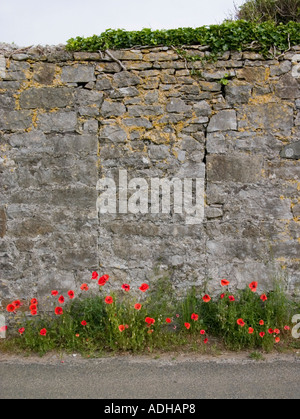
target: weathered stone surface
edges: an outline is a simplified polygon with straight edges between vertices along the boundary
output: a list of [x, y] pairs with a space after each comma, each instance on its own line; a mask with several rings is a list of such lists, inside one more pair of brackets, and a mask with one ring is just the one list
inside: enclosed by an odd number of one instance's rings
[[291, 62], [287, 60], [280, 62], [274, 66], [270, 66], [270, 76], [279, 76], [286, 73], [291, 70]]
[[21, 108], [26, 109], [31, 109], [38, 108], [49, 109], [57, 107], [58, 108], [63, 108], [67, 106], [70, 106], [73, 102], [74, 93], [72, 89], [62, 87], [60, 88], [55, 88], [45, 87], [43, 88], [30, 88], [22, 92], [20, 96], [20, 104]]
[[163, 52], [150, 52], [149, 54], [145, 54], [144, 57], [145, 60], [148, 61], [161, 62], [166, 61], [170, 61], [178, 59], [178, 55], [173, 51], [169, 50], [171, 51]]
[[230, 71], [226, 70], [217, 70], [219, 71], [214, 71], [208, 72], [204, 71], [202, 74], [203, 77], [208, 81], [213, 81], [220, 80], [224, 78], [233, 77], [235, 76], [235, 71], [233, 70]]
[[282, 76], [278, 84], [275, 85], [275, 92], [278, 97], [286, 99], [294, 99], [300, 97], [300, 90], [299, 85], [295, 79], [289, 74], [284, 74], [286, 75]]
[[3, 238], [5, 236], [6, 230], [6, 216], [5, 209], [2, 207], [0, 207], [0, 238]]
[[62, 69], [61, 80], [65, 83], [85, 83], [96, 80], [96, 78], [94, 72], [94, 66], [92, 65], [76, 64], [72, 66], [64, 66]]
[[158, 105], [131, 105], [133, 106], [128, 106], [128, 112], [129, 116], [139, 117], [148, 116], [158, 116], [163, 114], [163, 110], [162, 106]]
[[6, 61], [4, 56], [0, 55], [0, 78], [5, 78], [6, 72]]
[[237, 110], [238, 120], [238, 128], [243, 130], [243, 128], [247, 129], [251, 128], [253, 130], [257, 129], [274, 130], [285, 128], [286, 129], [291, 129], [293, 125], [293, 109], [291, 106], [284, 104], [272, 103], [260, 104], [243, 105]]
[[127, 139], [127, 135], [126, 133], [120, 126], [116, 125], [105, 125], [100, 131], [100, 139], [103, 139], [108, 140], [114, 143], [122, 143]]
[[152, 128], [153, 126], [151, 122], [146, 118], [141, 117], [139, 118], [124, 118], [122, 122], [123, 122], [124, 125], [131, 127], [137, 127]]
[[214, 133], [209, 133], [207, 134], [206, 147], [207, 153], [211, 153], [210, 154], [214, 153], [219, 154], [223, 154], [225, 153], [227, 149], [226, 145], [225, 136], [220, 132], [216, 132]]
[[294, 217], [300, 217], [300, 203], [296, 203], [298, 204], [294, 204], [292, 207], [292, 212]]
[[[134, 61], [139, 61], [143, 59], [143, 54], [138, 50], [133, 50], [129, 51], [123, 50], [118, 50], [114, 51], [109, 51], [112, 53], [113, 57], [121, 61], [123, 60]], [[111, 57], [107, 57], [110, 59], [111, 59]]]
[[249, 101], [251, 94], [252, 89], [252, 85], [249, 83], [234, 82], [230, 82], [229, 84], [225, 86], [225, 95], [226, 99], [230, 105], [232, 105], [240, 103], [246, 103]]
[[79, 89], [76, 93], [76, 99], [77, 103], [81, 106], [92, 105], [99, 107], [103, 104], [104, 96], [102, 92], [92, 91], [94, 90], [90, 91], [85, 89]]
[[222, 208], [216, 207], [206, 207], [205, 212], [205, 217], [206, 215], [207, 219], [218, 218], [223, 216], [223, 212]]
[[96, 89], [99, 90], [108, 90], [112, 88], [112, 86], [110, 80], [106, 77], [102, 76], [98, 77], [100, 76], [97, 77], [96, 85]]
[[125, 87], [113, 90], [110, 94], [110, 96], [112, 99], [116, 99], [130, 97], [138, 96], [139, 94], [139, 92], [137, 88], [130, 86], [126, 87]]
[[23, 130], [27, 129], [31, 126], [32, 122], [32, 119], [30, 111], [25, 110], [15, 111], [9, 111], [0, 109], [0, 129], [5, 130], [13, 130], [11, 131], [19, 130]]
[[47, 85], [51, 85], [53, 83], [55, 75], [56, 67], [55, 69], [55, 64], [47, 63], [37, 63], [33, 65], [33, 80], [41, 84]]
[[204, 100], [198, 102], [193, 105], [193, 108], [195, 112], [196, 116], [200, 117], [198, 116], [209, 117], [212, 113], [212, 109], [208, 102]]
[[208, 125], [207, 130], [209, 132], [219, 131], [236, 130], [237, 128], [237, 119], [235, 110], [221, 110], [212, 116]]
[[294, 160], [300, 159], [300, 141], [297, 141], [297, 142], [290, 144], [284, 147], [280, 154], [281, 157], [291, 159], [296, 159]]
[[236, 70], [237, 78], [245, 80], [250, 83], [260, 83], [265, 81], [267, 76], [267, 72], [266, 68], [262, 67], [255, 67], [245, 66], [244, 68]]
[[102, 105], [101, 110], [101, 115], [105, 118], [111, 116], [119, 116], [123, 115], [126, 111], [126, 107], [122, 103], [118, 102], [110, 102], [105, 100]]
[[167, 112], [182, 113], [184, 113], [190, 111], [192, 109], [190, 105], [186, 105], [184, 101], [182, 99], [178, 99], [174, 98], [166, 105], [166, 108]]
[[12, 92], [7, 92], [4, 94], [0, 94], [0, 109], [11, 111], [15, 109], [15, 99]]
[[263, 168], [263, 160], [261, 156], [250, 157], [246, 155], [224, 156], [226, 155], [209, 155], [207, 158], [207, 175], [208, 181], [215, 182], [230, 182], [253, 183], [257, 182], [261, 177], [261, 172]]
[[117, 87], [121, 88], [124, 87], [133, 86], [137, 85], [141, 83], [141, 78], [135, 75], [134, 73], [126, 71], [121, 71], [123, 72], [116, 73], [113, 77], [114, 83], [115, 83]]
[[220, 92], [221, 90], [221, 84], [217, 82], [214, 82], [203, 81], [199, 82], [200, 87], [202, 91], [215, 92]]
[[77, 113], [72, 111], [68, 112], [62, 111], [57, 112], [41, 114], [38, 116], [37, 123], [37, 127], [41, 130], [45, 132], [45, 133], [54, 131], [63, 132], [76, 131], [78, 124], [77, 117]]

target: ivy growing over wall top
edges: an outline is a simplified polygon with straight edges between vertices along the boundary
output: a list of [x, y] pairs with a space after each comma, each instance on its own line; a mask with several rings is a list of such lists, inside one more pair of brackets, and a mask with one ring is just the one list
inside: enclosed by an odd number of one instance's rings
[[103, 51], [109, 49], [116, 49], [136, 48], [146, 46], [172, 46], [203, 45], [208, 46], [213, 53], [223, 52], [228, 50], [237, 51], [248, 49], [255, 49], [267, 56], [270, 50], [280, 51], [284, 51], [290, 48], [291, 46], [300, 44], [300, 23], [292, 21], [286, 24], [276, 24], [273, 22], [256, 23], [243, 20], [237, 21], [226, 21], [219, 25], [204, 26], [196, 28], [183, 28], [163, 30], [153, 30], [146, 28], [139, 31], [127, 31], [120, 29], [115, 30], [109, 29], [99, 35], [94, 35], [90, 37], [80, 37], [72, 38], [67, 41], [66, 48], [71, 51]]

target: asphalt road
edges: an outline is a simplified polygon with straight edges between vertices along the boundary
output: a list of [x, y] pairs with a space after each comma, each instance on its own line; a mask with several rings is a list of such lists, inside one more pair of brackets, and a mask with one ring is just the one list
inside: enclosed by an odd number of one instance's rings
[[151, 400], [166, 399], [171, 400], [231, 399], [300, 399], [300, 357], [296, 354], [285, 356], [272, 356], [259, 361], [250, 359], [246, 356], [223, 356], [214, 358], [204, 357], [179, 356], [175, 358], [170, 355], [157, 358], [145, 357], [124, 356], [94, 359], [83, 359], [78, 356], [64, 356], [60, 359], [56, 354], [43, 358], [24, 358], [0, 355], [0, 399], [103, 399], [107, 405], [109, 400], [119, 399], [130, 401], [130, 399]]

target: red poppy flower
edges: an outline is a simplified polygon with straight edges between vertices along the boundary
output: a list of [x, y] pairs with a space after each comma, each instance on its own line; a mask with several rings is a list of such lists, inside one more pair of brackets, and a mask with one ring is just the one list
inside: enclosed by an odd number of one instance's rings
[[259, 323], [259, 325], [264, 325], [264, 321], [262, 320], [260, 320]]
[[251, 334], [254, 332], [254, 329], [251, 327], [248, 328], [248, 333]]
[[35, 309], [31, 310], [31, 315], [36, 315], [37, 314], [37, 310], [33, 310]]
[[8, 304], [6, 308], [7, 311], [10, 312], [14, 312], [16, 308], [14, 304], [10, 303], [12, 304]]
[[221, 285], [224, 286], [226, 286], [230, 284], [230, 282], [228, 280], [224, 279], [221, 280]]
[[205, 334], [205, 330], [201, 329], [203, 330], [200, 330], [200, 334], [203, 335]]
[[280, 340], [280, 339], [277, 335], [277, 337], [275, 337], [275, 341], [277, 344]]
[[149, 285], [145, 283], [144, 283], [138, 288], [143, 292], [145, 292], [149, 287]]
[[189, 324], [191, 323], [185, 322], [184, 325], [187, 329], [189, 329], [191, 325]]
[[92, 271], [92, 278], [90, 279], [97, 279], [98, 275], [98, 273], [94, 271], [93, 273]]
[[102, 286], [105, 285], [109, 278], [109, 276], [108, 275], [104, 275], [100, 277], [98, 281], [98, 285]]
[[68, 293], [69, 298], [72, 299], [74, 298], [74, 294], [75, 295], [73, 290], [69, 290]]
[[242, 328], [245, 324], [245, 323], [242, 318], [240, 318], [237, 320], [237, 324], [241, 326]]
[[51, 295], [56, 296], [58, 295], [58, 291], [56, 290], [52, 290], [51, 293]]
[[167, 318], [165, 319], [166, 323], [170, 323], [173, 321], [169, 318]]
[[7, 325], [3, 325], [5, 326], [0, 327], [0, 332], [3, 332], [7, 330]]
[[84, 283], [80, 286], [81, 290], [87, 291], [89, 288], [87, 284], [85, 283]]
[[197, 315], [199, 314], [192, 313], [191, 318], [192, 320], [197, 321], [199, 316]]
[[268, 331], [269, 334], [273, 334], [274, 332], [272, 328], [269, 328]]
[[142, 306], [140, 305], [142, 304], [136, 303], [134, 307], [136, 310], [140, 310]]
[[40, 335], [45, 336], [46, 336], [47, 330], [44, 328], [40, 330]]
[[113, 302], [113, 298], [111, 296], [107, 296], [106, 298], [105, 296], [105, 302], [108, 304], [112, 304]]
[[62, 295], [58, 298], [58, 302], [60, 303], [64, 303], [64, 296]]
[[277, 328], [273, 330], [275, 331], [274, 332], [275, 334], [279, 334], [280, 332], [281, 331]]
[[30, 302], [30, 304], [36, 304], [37, 306], [38, 302], [36, 298], [32, 298]]
[[121, 333], [122, 332], [125, 330], [125, 326], [123, 325], [119, 325], [118, 327]]
[[81, 323], [81, 325], [86, 326], [87, 324], [88, 323], [84, 320], [82, 320]]
[[203, 342], [204, 342], [205, 345], [208, 341], [208, 338], [205, 338]]
[[260, 332], [259, 335], [260, 337], [264, 337], [265, 333], [266, 332]]
[[229, 295], [228, 297], [230, 301], [235, 301], [235, 297], [233, 295]]
[[31, 311], [35, 310], [36, 312], [37, 308], [37, 305], [35, 304], [31, 304], [29, 307], [29, 308]]
[[220, 296], [221, 300], [222, 299], [225, 297], [225, 293], [222, 293]]
[[287, 325], [285, 325], [284, 328], [284, 330], [290, 330], [290, 327]]
[[21, 305], [21, 304], [20, 300], [16, 300], [11, 303], [15, 306], [16, 309], [20, 307]]
[[212, 299], [211, 298], [208, 294], [205, 294], [202, 299], [203, 299], [204, 302], [208, 302]]
[[21, 328], [17, 331], [21, 334], [23, 334], [25, 332], [25, 328], [23, 327]]
[[264, 294], [263, 293], [260, 297], [260, 298], [262, 301], [266, 301], [267, 300], [267, 296]]
[[146, 317], [145, 320], [146, 323], [150, 325], [155, 323], [155, 319], [154, 318]]
[[122, 286], [122, 290], [123, 288], [127, 293], [130, 289], [130, 285], [128, 284], [123, 284]]
[[56, 307], [55, 309], [55, 313], [56, 315], [60, 315], [63, 314], [63, 309], [60, 307]]
[[249, 285], [250, 288], [252, 292], [256, 292], [257, 287], [258, 283], [256, 281], [252, 281]]

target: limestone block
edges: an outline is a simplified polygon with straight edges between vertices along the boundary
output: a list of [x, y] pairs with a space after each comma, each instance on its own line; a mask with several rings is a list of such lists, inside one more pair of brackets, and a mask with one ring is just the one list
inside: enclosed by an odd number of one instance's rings
[[113, 75], [113, 80], [117, 87], [119, 88], [138, 85], [142, 82], [141, 78], [137, 76], [133, 73], [128, 71], [123, 71]]
[[221, 110], [212, 116], [208, 125], [207, 130], [209, 132], [220, 131], [237, 130], [237, 119], [235, 110]]
[[106, 117], [115, 116], [119, 116], [123, 115], [126, 111], [126, 108], [123, 103], [117, 102], [110, 102], [106, 100], [104, 100], [104, 101], [101, 108], [101, 115], [106, 118]]
[[251, 130], [259, 129], [270, 130], [287, 129], [291, 129], [293, 125], [293, 108], [286, 104], [284, 104], [273, 102], [260, 104], [262, 103], [245, 105], [241, 105], [237, 110], [238, 128], [253, 129]]
[[5, 78], [6, 74], [6, 60], [4, 56], [0, 55], [0, 78]]
[[63, 132], [76, 131], [77, 127], [77, 113], [72, 111], [68, 112], [64, 111], [56, 111], [58, 112], [48, 113], [42, 114], [38, 116], [37, 123], [38, 128], [46, 133], [49, 132], [55, 131], [59, 132]]
[[63, 66], [62, 69], [61, 80], [65, 83], [86, 83], [91, 81], [95, 81], [96, 79], [94, 72], [95, 69], [93, 65], [77, 64], [70, 66]]
[[73, 89], [62, 87], [54, 88], [46, 87], [41, 88], [30, 88], [22, 92], [20, 96], [20, 104], [21, 108], [26, 109], [42, 108], [44, 109], [59, 108], [63, 108], [72, 105], [74, 98], [74, 94]]
[[263, 159], [260, 155], [255, 157], [237, 154], [233, 156], [227, 155], [207, 155], [207, 165], [206, 163], [208, 181], [213, 182], [224, 182], [228, 181], [246, 183], [256, 183], [261, 176], [261, 171], [263, 167]]

